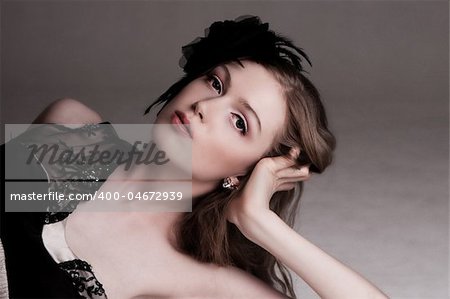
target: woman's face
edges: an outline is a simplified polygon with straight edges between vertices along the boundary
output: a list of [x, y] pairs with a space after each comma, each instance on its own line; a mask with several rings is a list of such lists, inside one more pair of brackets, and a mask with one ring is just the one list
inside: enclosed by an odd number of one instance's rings
[[[191, 82], [161, 111], [155, 124], [175, 124], [172, 133], [182, 136], [192, 142], [192, 175], [193, 183], [216, 185], [218, 181], [226, 177], [242, 175], [271, 149], [276, 136], [282, 129], [285, 122], [287, 108], [281, 86], [272, 74], [262, 66], [256, 63], [243, 60], [243, 67], [236, 63], [232, 63], [216, 67], [212, 72]], [[183, 125], [189, 122], [189, 134], [183, 134]]]

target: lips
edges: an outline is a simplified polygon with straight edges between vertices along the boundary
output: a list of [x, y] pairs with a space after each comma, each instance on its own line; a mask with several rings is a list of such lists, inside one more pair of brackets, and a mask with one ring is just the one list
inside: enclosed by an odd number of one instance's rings
[[179, 128], [181, 132], [188, 136], [190, 138], [192, 138], [192, 134], [191, 130], [189, 126], [190, 122], [186, 115], [186, 114], [180, 111], [175, 111], [171, 119], [171, 123], [175, 125]]

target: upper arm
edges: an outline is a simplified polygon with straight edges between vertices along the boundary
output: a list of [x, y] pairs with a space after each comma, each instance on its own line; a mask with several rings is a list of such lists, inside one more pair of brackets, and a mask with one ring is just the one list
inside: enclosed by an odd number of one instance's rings
[[85, 124], [98, 123], [102, 121], [101, 116], [96, 112], [82, 103], [76, 100], [68, 98], [64, 98], [56, 101], [47, 106], [44, 110], [32, 123], [45, 123], [68, 124]]

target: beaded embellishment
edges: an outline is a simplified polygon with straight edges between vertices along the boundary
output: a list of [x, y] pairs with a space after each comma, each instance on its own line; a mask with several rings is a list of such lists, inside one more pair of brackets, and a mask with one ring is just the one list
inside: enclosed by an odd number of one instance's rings
[[[46, 170], [49, 182], [48, 191], [66, 195], [71, 194], [94, 194], [99, 189], [101, 185], [117, 166], [115, 163], [109, 164], [90, 162], [89, 159], [90, 151], [97, 147], [102, 150], [116, 150], [128, 151], [127, 144], [119, 138], [111, 125], [103, 124], [87, 124], [78, 128], [69, 128], [61, 125], [53, 124], [37, 128], [35, 133], [35, 142], [50, 146], [57, 145], [57, 153], [64, 153], [70, 157], [77, 157], [69, 162], [50, 163], [49, 161], [40, 161], [36, 158], [41, 165]], [[59, 201], [53, 201], [48, 204], [44, 219], [45, 224], [53, 223], [64, 219], [74, 210], [80, 201], [78, 200], [63, 200]], [[82, 149], [86, 152], [84, 155], [79, 154]], [[23, 143], [24, 147], [29, 144]]]
[[86, 262], [82, 260], [76, 259], [74, 260], [67, 261], [59, 264], [59, 267], [70, 275], [74, 287], [83, 298], [96, 299], [102, 299], [107, 298], [105, 291], [102, 285], [96, 278], [92, 270], [92, 267]]

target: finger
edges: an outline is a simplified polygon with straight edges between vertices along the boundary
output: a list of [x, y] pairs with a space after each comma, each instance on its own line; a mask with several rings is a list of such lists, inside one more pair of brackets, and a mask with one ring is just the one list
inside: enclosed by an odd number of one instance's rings
[[306, 174], [308, 175], [295, 176], [291, 177], [278, 178], [276, 181], [277, 184], [280, 185], [287, 183], [303, 182], [309, 180], [311, 177], [311, 173]]
[[271, 165], [268, 166], [271, 167], [273, 171], [277, 172], [282, 169], [289, 167], [290, 167], [296, 164], [296, 159], [299, 155], [301, 150], [296, 147], [297, 148], [292, 148], [290, 152], [286, 155], [273, 157], [264, 158], [263, 160], [267, 160], [266, 162]]
[[276, 175], [280, 178], [300, 178], [309, 176], [310, 174], [308, 165], [307, 165], [299, 168], [295, 166], [293, 166], [279, 170]]
[[309, 175], [307, 176], [298, 177], [294, 177], [279, 179], [277, 180], [277, 184], [280, 185], [288, 183], [296, 183], [305, 181], [309, 180], [311, 176]]
[[293, 160], [297, 159], [301, 151], [299, 147], [294, 147], [289, 151], [289, 154]]
[[297, 184], [292, 182], [290, 183], [285, 183], [280, 185], [276, 190], [276, 192], [281, 191], [286, 191], [294, 189]]

